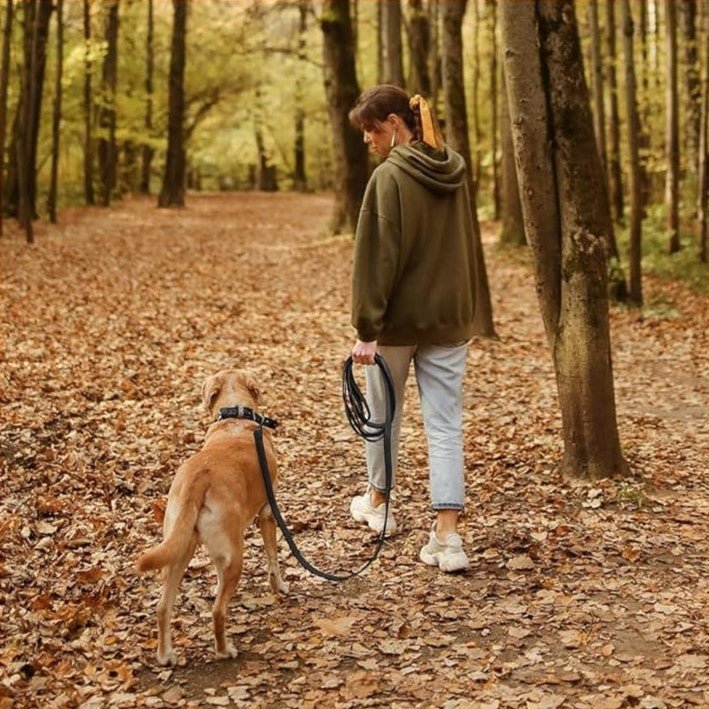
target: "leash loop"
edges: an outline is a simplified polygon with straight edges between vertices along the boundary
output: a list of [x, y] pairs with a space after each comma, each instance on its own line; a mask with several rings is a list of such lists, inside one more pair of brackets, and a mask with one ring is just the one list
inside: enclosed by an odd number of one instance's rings
[[312, 574], [333, 582], [343, 581], [359, 575], [373, 563], [381, 552], [385, 539], [391, 492], [393, 485], [393, 472], [391, 438], [392, 428], [396, 405], [392, 376], [386, 362], [379, 354], [375, 354], [375, 363], [380, 369], [384, 382], [386, 393], [386, 414], [384, 422], [372, 422], [370, 410], [365, 398], [356, 382], [353, 372], [353, 361], [351, 355], [344, 363], [342, 373], [342, 393], [346, 416], [350, 425], [359, 436], [370, 442], [383, 441], [385, 469], [385, 512], [384, 525], [377, 541], [377, 546], [372, 557], [358, 569], [341, 575], [322, 571], [309, 562], [299, 550], [277, 504], [269, 471], [263, 440], [263, 421], [254, 431], [254, 439], [267, 497], [273, 515], [292, 553], [302, 566]]

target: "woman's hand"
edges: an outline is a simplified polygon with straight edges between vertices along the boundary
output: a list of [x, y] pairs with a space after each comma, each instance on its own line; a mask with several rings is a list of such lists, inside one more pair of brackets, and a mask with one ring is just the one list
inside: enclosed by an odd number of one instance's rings
[[351, 351], [352, 358], [355, 363], [359, 364], [372, 365], [376, 363], [374, 358], [377, 351], [377, 341], [364, 342], [357, 340]]

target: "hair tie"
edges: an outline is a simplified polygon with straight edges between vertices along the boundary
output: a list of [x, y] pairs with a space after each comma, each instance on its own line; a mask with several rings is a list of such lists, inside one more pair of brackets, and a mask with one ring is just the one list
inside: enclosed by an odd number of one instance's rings
[[418, 109], [421, 117], [422, 135], [423, 142], [436, 150], [440, 150], [443, 146], [443, 140], [427, 101], [419, 94], [416, 94], [409, 100], [409, 105], [412, 110]]

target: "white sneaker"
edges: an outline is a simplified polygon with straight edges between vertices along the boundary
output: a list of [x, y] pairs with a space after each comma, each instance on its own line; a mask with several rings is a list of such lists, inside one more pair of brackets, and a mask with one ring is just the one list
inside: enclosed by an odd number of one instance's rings
[[464, 570], [469, 567], [469, 560], [462, 547], [462, 538], [456, 533], [448, 534], [444, 542], [440, 542], [436, 535], [435, 524], [430, 533], [429, 542], [423, 546], [420, 552], [420, 558], [426, 565], [437, 566], [444, 572], [454, 572]]
[[[380, 534], [384, 526], [386, 504], [383, 502], [376, 506], [372, 506], [370, 488], [368, 487], [364, 495], [353, 497], [351, 502], [350, 509], [353, 518], [359, 522], [366, 522], [371, 529]], [[389, 512], [386, 522], [386, 536], [392, 535], [396, 532], [397, 526], [392, 510], [392, 504], [390, 499]]]

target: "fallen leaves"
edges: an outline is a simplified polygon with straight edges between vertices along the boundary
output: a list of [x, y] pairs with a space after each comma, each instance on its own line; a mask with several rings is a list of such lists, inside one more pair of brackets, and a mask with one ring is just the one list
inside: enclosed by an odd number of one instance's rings
[[670, 293], [681, 316], [640, 320], [629, 310], [613, 308], [614, 364], [621, 435], [635, 478], [575, 485], [557, 478], [561, 441], [554, 379], [528, 265], [518, 254], [497, 250], [489, 227], [485, 239], [499, 341], [475, 341], [470, 348], [464, 421], [469, 504], [461, 531], [473, 564], [468, 574], [448, 577], [418, 563], [418, 552], [429, 527], [427, 456], [413, 380], [404, 417], [396, 507], [404, 531], [386, 544], [382, 559], [361, 578], [336, 587], [309, 577], [278, 543], [292, 598], [275, 603], [267, 590], [261, 544], [253, 529], [247, 533], [244, 577], [229, 609], [228, 628], [240, 654], [234, 661], [214, 662], [210, 624], [215, 577], [211, 561], [200, 550], [188, 569], [176, 610], [174, 637], [179, 665], [166, 671], [154, 663], [157, 578], [134, 574], [135, 557], [160, 537], [167, 489], [177, 465], [201, 446], [207, 422], [198, 406], [202, 377], [229, 363], [254, 369], [263, 386], [266, 412], [281, 421], [276, 436], [282, 482], [278, 498], [306, 556], [325, 568], [356, 566], [371, 549], [370, 538], [348, 518], [348, 501], [364, 484], [363, 450], [343, 423], [338, 370], [353, 340], [347, 314], [351, 239], [319, 239], [332, 203], [326, 196], [251, 194], [193, 196], [183, 211], [156, 210], [151, 202], [131, 200], [109, 210], [79, 210], [63, 215], [58, 228], [42, 224], [32, 250], [14, 236], [3, 239], [2, 386], [0, 501], [0, 709], [6, 706], [333, 706], [366, 705], [467, 707], [668, 707], [707, 704], [706, 606], [707, 511], [700, 425], [706, 420], [707, 320], [699, 299], [678, 286], [647, 280], [648, 292]]

